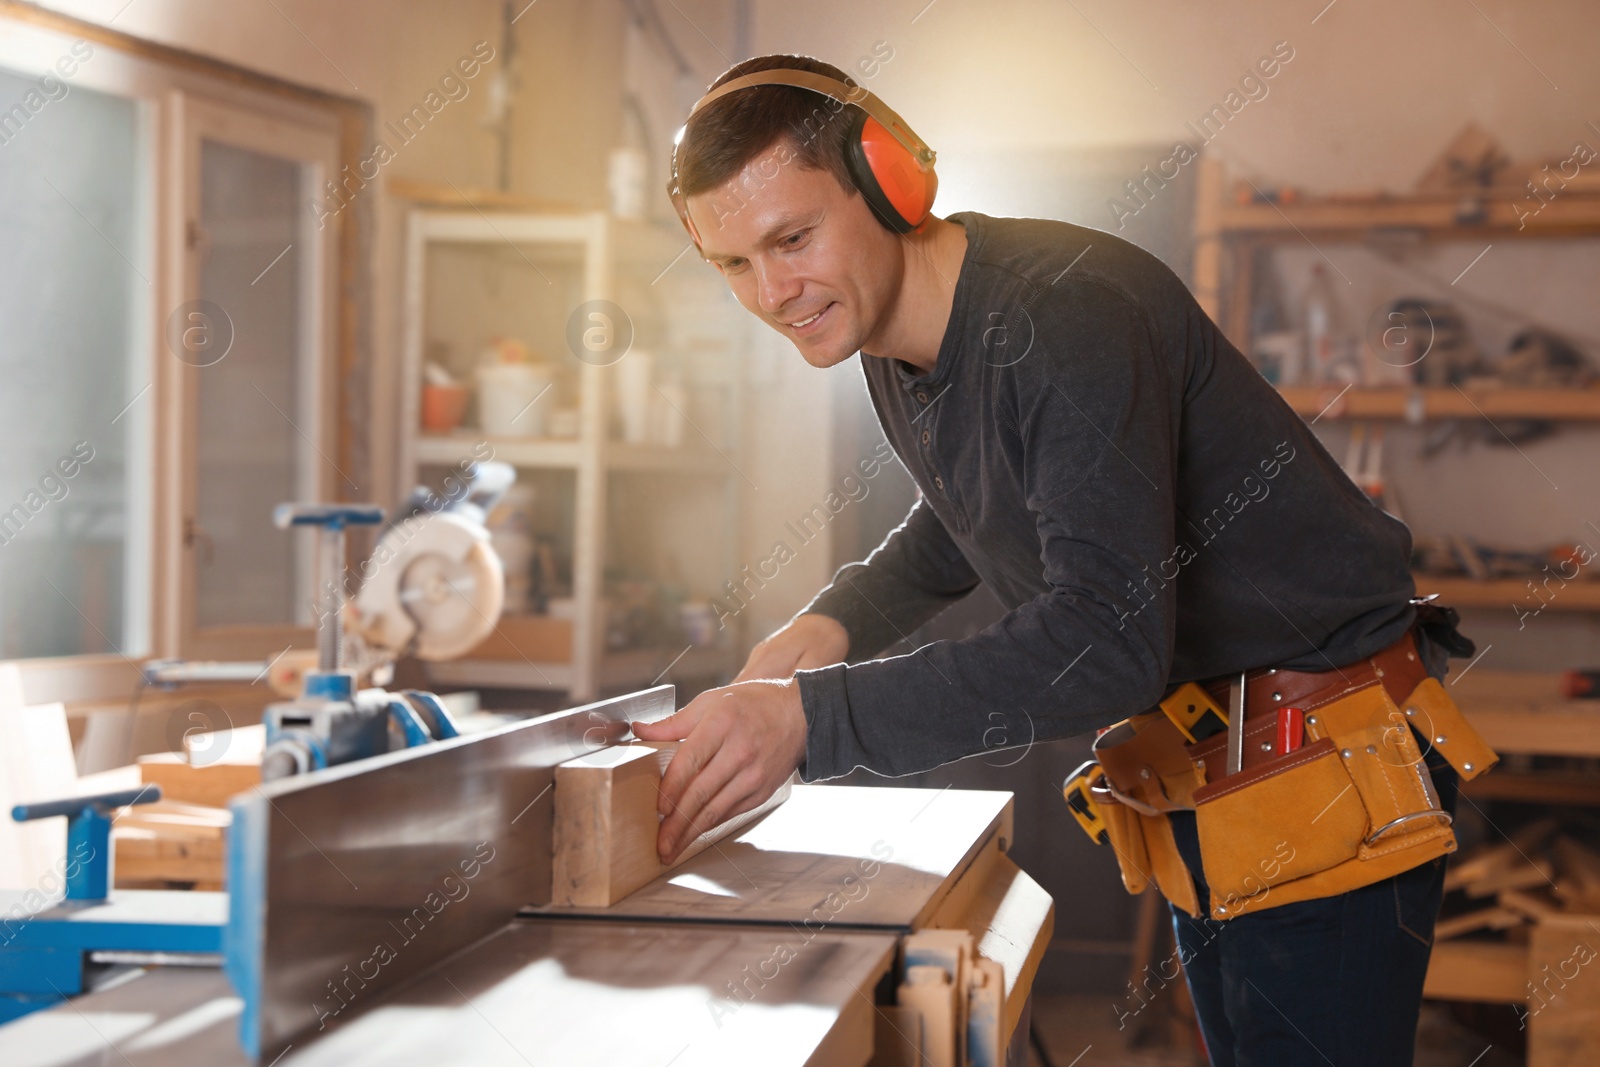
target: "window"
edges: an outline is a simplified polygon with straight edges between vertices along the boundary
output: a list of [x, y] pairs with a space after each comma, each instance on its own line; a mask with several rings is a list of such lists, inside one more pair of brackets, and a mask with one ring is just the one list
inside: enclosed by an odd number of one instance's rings
[[140, 175], [142, 134], [134, 101], [75, 86], [54, 75], [34, 76], [0, 69], [0, 263], [0, 523], [0, 659], [112, 652], [139, 655], [149, 650], [148, 603], [140, 557], [146, 542], [129, 520], [148, 522], [148, 472], [133, 469], [147, 460], [138, 445], [148, 429], [146, 412], [129, 407], [130, 387], [149, 358], [140, 331], [154, 294]]
[[[0, 404], [0, 660], [20, 660], [37, 674], [51, 669], [44, 656], [111, 671], [99, 692], [125, 694], [132, 662], [146, 656], [261, 658], [310, 640], [310, 544], [271, 525], [272, 506], [359, 493], [342, 467], [335, 423], [340, 347], [355, 331], [339, 328], [358, 291], [354, 231], [368, 206], [321, 220], [313, 206], [370, 118], [365, 106], [283, 86], [164, 46], [134, 42], [51, 12], [12, 8], [0, 39]], [[79, 682], [28, 687], [29, 700], [87, 697]]]

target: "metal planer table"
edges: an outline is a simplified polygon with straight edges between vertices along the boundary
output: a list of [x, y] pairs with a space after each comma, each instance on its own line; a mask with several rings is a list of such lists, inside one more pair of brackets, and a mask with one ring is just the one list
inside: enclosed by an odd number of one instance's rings
[[1049, 899], [1002, 855], [1012, 835], [1010, 793], [797, 785], [787, 803], [609, 908], [554, 908], [550, 902], [554, 767], [570, 758], [628, 738], [627, 722], [671, 714], [674, 690], [666, 686], [495, 730], [268, 784], [233, 801], [225, 968], [141, 966], [85, 995], [0, 1028], [0, 1062], [9, 1067], [70, 1067], [91, 1064], [319, 1067], [411, 1064], [534, 1065], [860, 1064], [889, 1062], [884, 1036], [895, 1037], [894, 993], [902, 938], [924, 928], [966, 928], [1005, 971], [1004, 1018], [1014, 1056], [1026, 1042], [1026, 999], [1054, 919]]

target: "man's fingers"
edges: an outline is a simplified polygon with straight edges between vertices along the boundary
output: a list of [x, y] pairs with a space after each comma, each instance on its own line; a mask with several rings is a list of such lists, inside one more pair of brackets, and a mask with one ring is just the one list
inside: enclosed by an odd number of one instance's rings
[[[680, 791], [669, 794], [663, 779], [662, 798], [668, 808], [658, 834], [658, 852], [667, 863], [678, 854], [686, 843], [725, 818], [726, 814], [712, 804], [741, 770], [718, 744], [700, 769], [687, 780]], [[674, 765], [684, 756], [687, 745], [682, 747], [674, 758]], [[674, 768], [669, 765], [669, 775]]]
[[672, 715], [650, 722], [637, 721], [630, 723], [634, 735], [641, 740], [654, 741], [677, 741], [685, 739], [704, 715], [704, 707], [697, 707], [698, 699]]

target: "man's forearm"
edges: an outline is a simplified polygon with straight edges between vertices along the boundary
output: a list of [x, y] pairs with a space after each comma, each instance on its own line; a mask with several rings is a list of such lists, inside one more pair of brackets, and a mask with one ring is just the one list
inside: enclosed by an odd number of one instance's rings
[[970, 592], [978, 584], [977, 576], [930, 509], [920, 500], [909, 515], [864, 562], [849, 564], [839, 569], [833, 580], [802, 612], [828, 616], [843, 625], [849, 636], [849, 662], [859, 662], [873, 658]]

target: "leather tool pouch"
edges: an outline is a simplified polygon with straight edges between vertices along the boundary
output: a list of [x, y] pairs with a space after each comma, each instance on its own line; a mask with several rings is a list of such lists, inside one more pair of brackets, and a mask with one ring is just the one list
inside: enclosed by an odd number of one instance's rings
[[[1467, 780], [1482, 772], [1497, 759], [1434, 679], [1428, 677], [1398, 706], [1382, 685], [1371, 685], [1307, 711], [1305, 745], [1293, 752], [1254, 761], [1237, 775], [1215, 778], [1223, 761], [1212, 753], [1221, 737], [1183, 748], [1192, 764], [1188, 790], [1146, 733], [1160, 728], [1159, 722], [1133, 734], [1111, 731], [1096, 742], [1112, 794], [1103, 806], [1111, 812], [1132, 802], [1112, 836], [1129, 890], [1144, 886], [1128, 869], [1134, 859], [1170, 900], [1191, 915], [1198, 909], [1197, 895], [1173, 843], [1164, 811], [1194, 807], [1212, 917], [1227, 920], [1245, 912], [1339, 894], [1382, 880], [1456, 849], [1449, 815], [1442, 811], [1413, 728]], [[1246, 732], [1251, 743], [1271, 718], [1257, 718]]]

